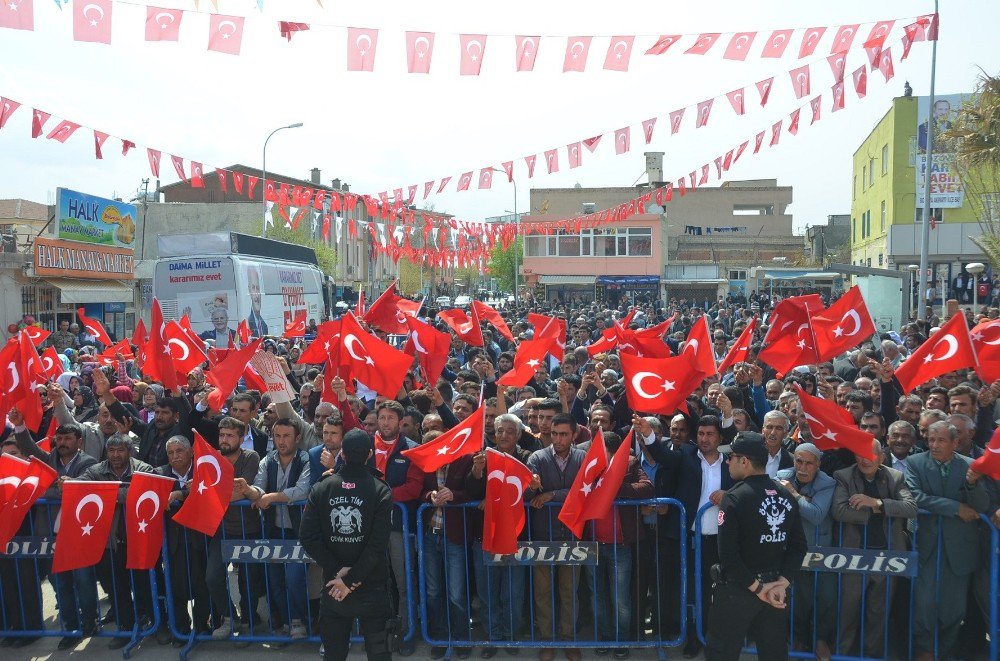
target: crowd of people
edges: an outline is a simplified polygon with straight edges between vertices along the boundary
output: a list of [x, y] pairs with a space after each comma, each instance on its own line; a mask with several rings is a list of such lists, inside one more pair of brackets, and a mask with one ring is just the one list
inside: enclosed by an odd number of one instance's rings
[[[126, 487], [134, 473], [151, 472], [176, 480], [166, 517], [170, 589], [154, 600], [148, 580], [128, 577], [123, 520], [117, 519], [108, 552], [96, 567], [52, 574], [43, 560], [0, 558], [4, 631], [42, 629], [41, 579], [55, 588], [64, 650], [104, 627], [147, 630], [168, 593], [175, 626], [155, 633], [159, 643], [182, 645], [190, 632], [230, 641], [273, 634], [295, 641], [314, 635], [324, 580], [312, 563], [231, 563], [223, 554], [224, 539], [298, 539], [301, 507], [316, 483], [341, 468], [344, 434], [361, 429], [374, 439], [372, 463], [389, 486], [394, 504], [388, 546], [388, 575], [398, 631], [426, 631], [432, 658], [471, 656], [473, 641], [489, 641], [478, 654], [517, 653], [516, 641], [560, 642], [539, 650], [539, 659], [582, 658], [572, 640], [604, 641], [594, 652], [626, 659], [635, 640], [682, 641], [685, 659], [702, 650], [693, 610], [682, 617], [682, 563], [687, 567], [687, 604], [696, 604], [696, 576], [700, 576], [702, 622], [711, 612], [712, 565], [718, 563], [719, 502], [733, 484], [726, 447], [738, 432], [759, 432], [768, 450], [766, 473], [796, 497], [809, 546], [917, 551], [915, 580], [870, 573], [801, 572], [794, 582], [790, 623], [794, 648], [828, 659], [831, 653], [928, 657], [933, 652], [971, 660], [984, 651], [994, 586], [989, 585], [990, 525], [1000, 526], [1000, 491], [990, 477], [969, 471], [970, 463], [983, 453], [1000, 417], [1000, 383], [982, 383], [973, 370], [946, 373], [906, 394], [893, 373], [929, 336], [939, 319], [916, 320], [893, 333], [872, 337], [834, 362], [799, 367], [782, 378], [757, 358], [773, 301], [758, 296], [724, 298], [708, 306], [677, 300], [641, 305], [631, 318], [632, 328], [651, 327], [677, 314], [662, 339], [676, 354], [698, 317], [706, 316], [718, 362], [754, 316], [760, 318], [748, 358], [698, 386], [681, 413], [649, 416], [628, 407], [618, 349], [593, 354], [586, 349], [629, 310], [595, 305], [501, 310], [515, 342], [483, 326], [484, 347], [471, 347], [454, 337], [440, 381], [426, 384], [416, 363], [394, 400], [297, 361], [308, 340], [268, 337], [262, 349], [276, 354], [298, 399], [279, 403], [240, 385], [219, 410], [212, 410], [205, 373], [196, 368], [178, 393], [144, 378], [142, 365], [124, 357], [103, 366], [67, 327], [51, 335], [66, 372], [40, 389], [44, 412], [40, 427], [29, 430], [15, 409], [0, 436], [3, 452], [43, 460], [60, 475], [45, 497], [58, 501], [65, 480], [119, 481]], [[568, 542], [575, 537], [556, 517], [598, 429], [610, 457], [631, 433], [632, 449], [618, 499], [672, 498], [683, 505], [620, 506], [588, 525], [583, 539], [599, 544], [597, 564], [492, 565], [483, 557], [481, 509], [470, 506], [486, 495], [485, 452], [463, 457], [427, 475], [401, 453], [440, 436], [484, 406], [486, 444], [521, 460], [536, 478], [523, 498], [530, 511], [522, 540]], [[217, 534], [209, 537], [172, 523], [170, 517], [187, 496], [192, 476], [194, 430], [232, 464], [236, 476], [231, 503]], [[811, 437], [796, 389], [834, 401], [874, 438], [874, 459], [842, 450], [821, 451]], [[567, 322], [564, 359], [543, 362], [527, 385], [517, 388], [496, 384], [513, 367], [517, 343], [536, 334], [527, 312], [551, 315]], [[426, 621], [411, 622], [409, 604], [418, 602], [415, 549], [416, 512], [423, 503], [423, 570]], [[38, 504], [19, 532], [27, 537], [51, 534], [56, 507]], [[10, 635], [0, 645], [21, 648], [36, 641], [31, 635]], [[413, 639], [400, 642], [399, 655], [414, 654]], [[237, 574], [238, 593], [230, 594], [229, 573]], [[39, 446], [51, 428], [51, 451]], [[420, 313], [433, 323], [436, 310], [424, 308]], [[996, 308], [983, 309], [983, 318], [999, 317]], [[112, 649], [127, 644], [127, 638], [112, 638]]]

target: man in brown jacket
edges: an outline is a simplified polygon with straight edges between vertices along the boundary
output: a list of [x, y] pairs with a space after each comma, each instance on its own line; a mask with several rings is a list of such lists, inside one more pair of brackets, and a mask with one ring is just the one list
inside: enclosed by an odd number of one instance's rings
[[[905, 552], [909, 550], [909, 541], [906, 531], [906, 520], [917, 516], [916, 502], [901, 472], [883, 465], [884, 449], [876, 439], [873, 443], [874, 460], [856, 454], [856, 465], [834, 472], [836, 482], [832, 510], [834, 520], [843, 523], [841, 546], [847, 548], [885, 549], [890, 551]], [[888, 580], [885, 573], [870, 572], [863, 574], [848, 573], [843, 575], [841, 599], [841, 654], [856, 654], [862, 593], [865, 597], [863, 656], [881, 657], [885, 630], [884, 624], [886, 604], [891, 604], [896, 581]]]

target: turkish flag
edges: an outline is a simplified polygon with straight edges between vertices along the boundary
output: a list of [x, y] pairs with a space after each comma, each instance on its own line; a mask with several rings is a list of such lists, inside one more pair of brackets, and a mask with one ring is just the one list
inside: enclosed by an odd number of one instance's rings
[[189, 487], [189, 494], [180, 508], [173, 516], [173, 522], [209, 536], [214, 536], [229, 505], [232, 494], [234, 479], [234, 466], [213, 448], [195, 431], [193, 474]]
[[533, 475], [523, 464], [513, 457], [488, 447], [486, 463], [487, 480], [484, 501], [484, 512], [482, 546], [484, 552], [502, 555], [514, 554], [518, 548], [517, 540], [524, 528], [526, 521], [526, 513], [523, 498], [523, 494], [533, 480]]
[[668, 49], [680, 39], [683, 35], [676, 34], [674, 35], [661, 35], [657, 40], [645, 53], [645, 55], [661, 55], [667, 52]]
[[413, 361], [412, 357], [364, 331], [353, 315], [347, 315], [341, 319], [341, 338], [339, 356], [339, 366], [346, 369], [350, 375], [375, 392], [391, 399], [397, 396], [407, 373]]
[[681, 353], [689, 353], [693, 355], [695, 367], [706, 377], [718, 374], [712, 347], [712, 341], [707, 322], [707, 315], [701, 315], [691, 328], [685, 341], [684, 347]]
[[127, 569], [144, 570], [152, 569], [157, 563], [163, 544], [164, 512], [175, 481], [171, 478], [148, 473], [135, 473], [128, 488], [125, 506], [125, 518], [127, 541]]
[[634, 40], [634, 36], [613, 36], [610, 42], [603, 68], [607, 70], [626, 72], [628, 71], [629, 64]]
[[117, 498], [121, 483], [116, 481], [79, 481], [71, 480], [63, 483], [59, 527], [56, 537], [56, 545], [51, 569], [55, 573], [93, 566], [100, 561], [106, 547], [114, 518]]
[[3, 466], [11, 472], [0, 474], [0, 483], [3, 487], [4, 502], [0, 511], [0, 549], [6, 549], [7, 545], [14, 536], [30, 509], [59, 476], [55, 470], [34, 457], [29, 457], [26, 466], [22, 464]]
[[572, 36], [567, 39], [567, 44], [564, 59], [563, 72], [582, 72], [585, 70], [586, 62], [592, 38], [591, 36]]
[[619, 155], [626, 153], [630, 150], [630, 127], [626, 127], [615, 130], [615, 152]]
[[814, 444], [821, 450], [849, 449], [854, 454], [874, 460], [873, 446], [874, 436], [858, 428], [852, 415], [832, 400], [828, 400], [807, 394], [802, 388], [796, 385], [801, 404]]
[[302, 353], [297, 362], [301, 364], [321, 364], [326, 362], [339, 345], [341, 323], [340, 319], [323, 323], [318, 326], [317, 336]]
[[[867, 86], [867, 71], [864, 65], [863, 65], [853, 72], [852, 76], [856, 93], [859, 98], [863, 98], [866, 96]], [[841, 108], [843, 105], [842, 98], [840, 102]]]
[[143, 319], [139, 319], [132, 334], [131, 343], [132, 345], [137, 347], [141, 353], [147, 341], [147, 333]]
[[642, 127], [646, 145], [650, 144], [653, 136], [653, 132], [656, 122], [657, 118], [653, 117], [642, 122]]
[[[588, 520], [599, 520], [607, 517], [620, 490], [628, 467], [634, 432], [630, 429], [628, 434], [618, 447], [601, 475], [593, 485], [592, 490], [584, 495], [584, 505], [576, 516], [572, 526], [562, 518], [562, 509], [559, 517], [579, 539], [582, 535], [583, 523]], [[597, 445], [599, 440], [600, 448], [606, 452], [602, 433], [592, 441], [592, 445]], [[572, 512], [566, 516], [570, 518]]]
[[595, 435], [561, 507], [558, 518], [577, 538], [581, 538], [586, 519], [586, 512], [589, 498], [599, 478], [608, 468], [607, 450], [604, 442], [603, 431], [599, 428]]
[[426, 381], [430, 384], [436, 384], [447, 362], [451, 341], [451, 336], [434, 328], [430, 325], [408, 316], [406, 320], [407, 326], [411, 334], [403, 351], [409, 354], [416, 355], [425, 373]]
[[171, 9], [149, 6], [147, 10], [147, 15], [145, 27], [145, 41], [179, 41], [179, 30], [184, 11], [179, 9]]
[[700, 128], [707, 125], [712, 107], [715, 99], [708, 99], [697, 104], [696, 111], [696, 128]]
[[83, 313], [83, 308], [77, 308], [76, 313], [80, 320], [80, 324], [87, 333], [97, 338], [97, 341], [109, 348], [114, 343], [108, 335], [108, 331], [104, 330], [104, 326], [98, 321], [89, 317]]
[[773, 77], [757, 82], [756, 85], [761, 99], [760, 104], [763, 108], [767, 103], [774, 79]]
[[472, 170], [461, 175], [458, 182], [457, 187], [457, 191], [461, 192], [468, 190], [471, 183], [472, 175]]
[[520, 35], [515, 37], [516, 41], [516, 69], [518, 72], [525, 71], [533, 71], [535, 60], [540, 42], [540, 36], [524, 36]]
[[609, 351], [617, 346], [619, 337], [615, 328], [603, 330], [600, 338], [586, 346], [589, 355], [593, 357], [600, 353]]
[[[0, 454], [0, 513], [11, 499], [23, 479], [27, 474], [30, 464], [28, 460], [20, 458], [8, 453]], [[1, 529], [3, 524], [0, 524]]]
[[694, 352], [683, 352], [676, 357], [660, 358], [644, 358], [625, 353], [620, 355], [628, 405], [633, 411], [655, 414], [671, 415], [685, 404], [686, 398], [705, 377], [696, 364]]
[[849, 51], [856, 35], [859, 24], [849, 24], [841, 26], [835, 34], [831, 50], [831, 54], [839, 53], [844, 54]]
[[375, 29], [349, 27], [347, 42], [347, 71], [373, 71], [374, 63], [379, 31]]
[[33, 10], [33, 0], [2, 0], [0, 3], [0, 28], [34, 31]]
[[794, 91], [797, 99], [800, 99], [809, 94], [810, 94], [810, 70], [808, 64], [792, 70], [789, 73]]
[[433, 440], [401, 452], [414, 464], [426, 473], [431, 473], [463, 456], [477, 453], [484, 448], [484, 406], [480, 405], [468, 418]]
[[878, 68], [883, 75], [886, 81], [892, 78], [894, 74], [893, 62], [891, 52], [891, 48], [887, 48], [880, 53], [878, 61]]
[[461, 49], [460, 56], [460, 74], [479, 76], [484, 55], [487, 36], [484, 34], [463, 34], [459, 36]]
[[302, 31], [306, 31], [310, 30], [310, 26], [306, 23], [283, 21], [279, 21], [279, 32], [280, 36], [285, 37], [289, 43], [296, 32]]
[[55, 381], [64, 371], [58, 355], [54, 348], [50, 346], [46, 348], [40, 358], [42, 370], [49, 380]]
[[826, 27], [810, 27], [804, 32], [802, 41], [800, 47], [799, 58], [810, 57], [815, 51], [826, 30]]
[[544, 151], [544, 155], [547, 168], [547, 173], [551, 174], [559, 171], [558, 156], [558, 149], [552, 149]]
[[159, 177], [161, 153], [160, 151], [151, 148], [147, 148], [147, 155], [151, 171], [155, 177]]
[[235, 55], [240, 55], [241, 44], [245, 18], [238, 16], [231, 16], [216, 14], [210, 14], [210, 20], [208, 50]]
[[37, 326], [26, 326], [23, 330], [36, 348], [41, 345], [52, 333]]
[[497, 380], [498, 385], [511, 385], [517, 387], [522, 387], [528, 383], [537, 372], [539, 367], [543, 364], [546, 354], [550, 353], [555, 342], [553, 338], [540, 338], [542, 339], [524, 340], [519, 344], [513, 360], [513, 368]]
[[823, 310], [823, 303], [821, 297], [817, 294], [809, 294], [801, 296], [790, 297], [779, 302], [774, 308], [768, 320], [769, 328], [763, 339], [765, 343], [769, 342], [775, 334], [783, 333], [795, 324], [801, 324], [807, 320], [807, 309], [810, 314], [815, 314]]
[[815, 364], [821, 362], [815, 347], [816, 341], [812, 330], [811, 321], [807, 316], [806, 320], [794, 327], [794, 332], [783, 333], [765, 347], [758, 356], [761, 361], [775, 368], [778, 378], [782, 377], [797, 366]]
[[204, 343], [196, 336], [192, 342], [191, 334], [187, 333], [181, 325], [174, 321], [168, 321], [164, 328], [163, 336], [170, 354], [175, 370], [182, 375], [186, 375], [207, 360], [207, 355], [203, 349]]
[[567, 322], [559, 318], [528, 312], [527, 321], [533, 326], [534, 332], [533, 339], [553, 338], [554, 342], [548, 351], [555, 359], [561, 362], [565, 351], [565, 342], [567, 335]]
[[398, 278], [369, 306], [363, 317], [363, 321], [370, 326], [391, 334], [402, 334], [407, 332], [408, 328], [406, 322], [405, 314], [400, 310], [399, 304], [402, 299], [396, 293]]
[[737, 115], [743, 115], [745, 112], [745, 106], [744, 87], [730, 92], [726, 95], [730, 102], [734, 110]]
[[514, 338], [508, 326], [499, 313], [493, 308], [487, 304], [477, 300], [473, 300], [472, 305], [478, 318], [486, 321], [493, 325], [500, 334], [513, 343]]
[[64, 143], [80, 128], [79, 124], [66, 120], [62, 120], [56, 126], [46, 137], [48, 139], [53, 139], [60, 143]]
[[493, 168], [484, 168], [480, 170], [478, 189], [490, 189], [492, 185]]
[[408, 31], [406, 34], [407, 45], [406, 43], [408, 68], [408, 73], [420, 73], [425, 74], [429, 73], [434, 42], [435, 33], [425, 32], [416, 32]]
[[36, 108], [33, 109], [32, 122], [32, 138], [37, 138], [43, 133], [43, 129], [45, 124], [51, 116], [51, 114]]
[[783, 56], [784, 52], [789, 44], [791, 36], [794, 31], [790, 29], [775, 30], [769, 38], [761, 54], [761, 58], [779, 58]]
[[460, 340], [471, 346], [477, 346], [482, 347], [484, 343], [481, 331], [481, 327], [476, 313], [476, 309], [472, 307], [472, 312], [471, 317], [462, 310], [457, 308], [439, 312], [437, 316], [445, 322], [448, 326], [454, 330]]
[[242, 319], [237, 326], [237, 336], [241, 345], [246, 345], [250, 341], [251, 333], [247, 319]]
[[226, 358], [212, 367], [206, 374], [206, 381], [215, 387], [206, 400], [211, 409], [215, 411], [220, 411], [246, 370], [247, 363], [259, 349], [263, 339], [259, 339], [240, 349], [230, 351]]
[[[1000, 480], [1000, 427], [994, 431], [994, 432], [982, 455], [971, 463], [970, 470], [980, 474], [985, 475], [995, 480]], [[489, 487], [487, 484], [487, 492]]]
[[715, 44], [721, 33], [704, 33], [699, 35], [694, 45], [685, 51], [685, 54], [703, 55], [707, 53], [710, 48]]
[[291, 320], [284, 327], [283, 337], [291, 338], [304, 337], [306, 328], [306, 311], [304, 308], [297, 311]]
[[75, 41], [90, 42], [110, 44], [111, 40], [112, 14], [113, 5], [111, 0], [89, 0], [85, 2], [73, 2], [73, 37]]
[[811, 316], [813, 330], [817, 344], [817, 350], [820, 362], [827, 361], [857, 346], [862, 342], [875, 334], [876, 330], [869, 311], [858, 287], [854, 286], [829, 308]]
[[1000, 319], [986, 321], [975, 326], [971, 332], [971, 339], [978, 358], [977, 372], [982, 380], [986, 383], [992, 383], [1000, 378]]
[[35, 386], [46, 381], [46, 376], [36, 349], [24, 332], [19, 332], [17, 336], [9, 342], [0, 353], [0, 364], [6, 365], [10, 368], [4, 370], [4, 374], [9, 380], [4, 383], [3, 393], [4, 414], [15, 406], [23, 416], [25, 425], [32, 430], [39, 430], [42, 420], [42, 409], [41, 400]]
[[672, 356], [669, 347], [663, 342], [662, 337], [665, 331], [673, 321], [673, 317], [671, 319], [656, 326], [645, 329], [633, 330], [615, 321], [613, 328], [617, 336], [617, 344], [620, 353], [628, 353], [641, 357], [665, 358]]
[[863, 45], [867, 48], [880, 50], [892, 29], [895, 20], [877, 22], [872, 28], [867, 39]]
[[180, 180], [183, 181], [187, 179], [184, 169], [184, 160], [181, 156], [171, 155], [171, 161]]
[[749, 349], [752, 343], [753, 337], [758, 318], [754, 317], [741, 333], [719, 366], [718, 371], [719, 374], [725, 374], [728, 369], [736, 363], [745, 362], [747, 358]]
[[191, 172], [190, 185], [194, 188], [205, 188], [203, 173], [203, 167], [201, 163], [192, 161], [191, 164]]
[[965, 319], [964, 314], [956, 314], [916, 350], [896, 369], [895, 374], [905, 393], [910, 393], [915, 388], [933, 378], [945, 373], [976, 366], [976, 355]]
[[3, 129], [6, 123], [15, 111], [19, 108], [21, 104], [5, 97], [0, 97], [0, 129]]
[[756, 32], [738, 32], [733, 35], [723, 57], [725, 59], [743, 61], [745, 60], [756, 36]]

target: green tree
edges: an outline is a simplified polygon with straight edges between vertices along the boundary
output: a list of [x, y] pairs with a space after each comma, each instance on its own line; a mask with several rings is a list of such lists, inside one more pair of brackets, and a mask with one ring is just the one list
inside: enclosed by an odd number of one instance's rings
[[984, 74], [980, 78], [975, 93], [957, 113], [952, 128], [942, 133], [941, 138], [955, 145], [956, 165], [963, 187], [978, 218], [983, 231], [982, 235], [973, 239], [983, 250], [995, 267], [1000, 267], [1000, 77]]
[[501, 290], [507, 292], [514, 292], [514, 281], [515, 265], [520, 269], [521, 261], [518, 256], [523, 254], [523, 238], [519, 236], [506, 248], [499, 244], [492, 250], [487, 267], [489, 275], [497, 279]]
[[[297, 229], [285, 226], [285, 220], [279, 214], [277, 204], [271, 210], [273, 225], [268, 229], [266, 238], [311, 248], [315, 251], [319, 268], [327, 275], [334, 277], [338, 259], [337, 251], [322, 240], [313, 238], [311, 234], [312, 225], [311, 210], [304, 208], [300, 210], [301, 216]], [[261, 237], [262, 229], [260, 221], [242, 224], [241, 232]]]

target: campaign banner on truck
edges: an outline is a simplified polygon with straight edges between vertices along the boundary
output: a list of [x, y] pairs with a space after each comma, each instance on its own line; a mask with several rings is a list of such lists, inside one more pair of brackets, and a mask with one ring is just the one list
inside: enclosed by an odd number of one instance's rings
[[137, 234], [138, 210], [136, 205], [90, 195], [64, 188], [57, 188], [56, 201], [55, 228], [56, 236], [60, 239], [121, 248], [134, 249]]

